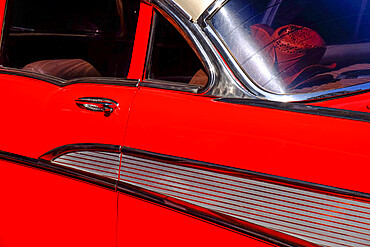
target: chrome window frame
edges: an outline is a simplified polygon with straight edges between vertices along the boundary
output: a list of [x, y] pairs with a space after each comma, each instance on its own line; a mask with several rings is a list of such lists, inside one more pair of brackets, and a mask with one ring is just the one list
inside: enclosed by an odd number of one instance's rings
[[[194, 36], [185, 23], [191, 20], [190, 16], [181, 8], [177, 5], [173, 4], [171, 5], [167, 4], [163, 1], [157, 1], [155, 0], [150, 3], [154, 8], [150, 33], [145, 64], [144, 80], [140, 84], [140, 86], [150, 87], [171, 90], [189, 92], [197, 94], [206, 93], [208, 90], [214, 83], [215, 76], [214, 69], [211, 63], [207, 60], [206, 56], [204, 56], [202, 47], [194, 45], [197, 41]], [[149, 72], [152, 66], [152, 54], [154, 41], [156, 20], [157, 11], [178, 30], [182, 30], [186, 35], [186, 37], [181, 33], [179, 33], [187, 42], [196, 55], [200, 60], [204, 67], [208, 76], [208, 81], [205, 87], [201, 88], [184, 83], [172, 81], [161, 80], [149, 77]]]
[[[147, 51], [145, 64], [144, 79], [140, 84], [140, 86], [158, 88], [170, 90], [190, 92], [193, 93], [200, 93], [208, 87], [201, 88], [195, 85], [190, 85], [186, 83], [179, 82], [167, 80], [162, 80], [154, 78], [150, 78], [149, 74], [150, 74], [151, 69], [153, 61], [152, 56], [154, 45], [154, 39], [156, 30], [157, 20], [157, 11], [168, 21], [175, 26], [176, 30], [180, 28], [176, 22], [168, 17], [166, 15], [161, 9], [153, 5], [155, 10], [153, 13], [151, 26], [150, 31]], [[199, 58], [201, 57], [195, 48], [189, 44], [189, 45], [198, 57]], [[207, 71], [207, 74], [210, 74], [207, 67], [201, 58], [200, 60], [204, 67]], [[207, 85], [211, 82], [209, 77]], [[186, 13], [182, 10], [178, 9], [184, 14]], [[183, 36], [180, 32], [179, 35]]]
[[224, 57], [224, 61], [226, 62], [230, 69], [246, 88], [250, 92], [258, 98], [268, 100], [282, 102], [290, 102], [309, 101], [346, 95], [349, 94], [357, 94], [362, 92], [364, 93], [370, 91], [370, 78], [369, 82], [342, 88], [323, 91], [310, 93], [296, 94], [279, 94], [266, 91], [250, 78], [246, 72], [245, 73], [234, 58], [229, 50], [222, 40], [213, 28], [208, 22], [229, 0], [216, 0], [200, 17], [198, 20], [200, 26], [207, 36], [212, 42], [216, 48]]
[[[222, 62], [222, 58], [214, 47], [212, 43], [205, 34], [197, 22], [192, 20], [186, 12], [172, 0], [154, 0], [150, 1], [144, 0], [162, 13], [166, 13], [165, 18], [175, 25], [177, 29], [182, 30], [190, 44], [191, 47], [203, 64], [207, 72], [209, 78], [208, 83], [204, 88], [196, 91], [191, 91], [194, 93], [214, 96], [219, 97], [256, 98], [254, 96], [246, 92], [244, 86], [242, 86], [228, 69], [226, 64]], [[158, 87], [164, 89], [183, 91], [188, 91], [186, 87], [181, 90], [181, 86], [177, 87], [170, 85], [167, 87], [163, 81], [147, 79], [139, 84], [142, 86]], [[148, 66], [148, 62], [150, 59], [149, 52], [146, 59], [146, 69]], [[150, 43], [149, 45], [148, 52], [150, 48]]]

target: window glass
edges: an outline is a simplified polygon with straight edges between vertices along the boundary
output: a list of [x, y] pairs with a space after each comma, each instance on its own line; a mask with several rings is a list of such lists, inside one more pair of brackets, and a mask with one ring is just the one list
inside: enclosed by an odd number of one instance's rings
[[2, 50], [2, 64], [7, 67], [11, 67], [60, 77], [66, 79], [72, 79], [80, 77], [102, 76], [107, 77], [126, 77], [129, 69], [139, 8], [139, 1], [127, 0], [65, 0], [61, 1], [39, 0], [11, 0], [7, 12], [7, 21]]
[[203, 87], [208, 83], [208, 77], [203, 65], [195, 53], [181, 34], [177, 31], [175, 27], [160, 14], [156, 12], [154, 23], [154, 30], [152, 33], [152, 46], [149, 58], [149, 64], [147, 72], [147, 78], [152, 79], [166, 81], [176, 82], [185, 84], [196, 85]]
[[347, 87], [370, 81], [370, 33], [369, 29], [370, 19], [370, 2], [365, 0], [245, 0], [229, 0], [208, 22], [214, 29], [244, 72], [260, 87], [271, 92], [281, 94], [294, 94], [316, 92]]

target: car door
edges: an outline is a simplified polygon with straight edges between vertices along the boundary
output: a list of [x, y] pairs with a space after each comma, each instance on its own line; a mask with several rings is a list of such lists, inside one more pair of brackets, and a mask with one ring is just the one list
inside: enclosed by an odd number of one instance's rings
[[[54, 149], [67, 145], [82, 143], [119, 145], [123, 142], [124, 131], [127, 120], [129, 107], [136, 89], [136, 81], [124, 80], [115, 85], [110, 84], [110, 80], [104, 81], [104, 84], [94, 83], [94, 79], [88, 82], [66, 85], [53, 83], [48, 80], [33, 78], [21, 71], [15, 71], [3, 69], [1, 75], [1, 81], [0, 88], [3, 100], [7, 102], [13, 101], [12, 106], [4, 109], [1, 133], [2, 137], [1, 150], [8, 153], [20, 155], [36, 159]], [[104, 103], [108, 104], [105, 109], [110, 113], [104, 113]]]
[[[316, 191], [303, 200], [310, 201], [325, 194], [334, 192], [340, 198], [345, 197], [342, 190], [335, 188], [344, 188], [360, 191], [368, 187], [365, 174], [358, 171], [365, 171], [369, 160], [366, 143], [368, 129], [366, 121], [346, 119], [328, 109], [320, 111], [321, 116], [304, 104], [290, 103], [274, 103], [262, 100], [222, 99], [202, 94], [208, 85], [203, 83], [208, 73], [187, 44], [174, 37], [177, 32], [158, 11], [154, 19], [145, 75], [133, 103], [124, 143], [118, 190], [125, 193], [119, 194], [118, 245], [136, 242], [156, 246], [170, 246], [175, 240], [163, 233], [174, 231], [184, 245], [198, 244], [204, 241], [215, 246], [221, 246], [232, 243], [259, 246], [264, 244], [228, 231], [217, 231], [214, 225], [196, 222], [200, 218], [243, 233], [238, 227], [244, 224], [239, 221], [233, 223], [224, 214], [244, 220], [253, 224], [244, 227], [250, 230], [247, 235], [263, 239], [268, 236], [277, 241], [289, 242], [294, 246], [310, 246], [310, 243], [283, 235], [293, 233], [299, 238], [314, 242], [317, 236], [310, 235], [313, 228], [333, 241], [341, 236], [330, 236], [324, 217], [299, 219], [299, 215], [312, 209], [296, 207], [303, 201], [290, 201], [297, 196], [290, 193], [286, 198], [279, 197], [294, 188], [302, 195]], [[150, 232], [149, 238], [140, 238], [139, 228]], [[245, 194], [241, 194], [241, 178], [246, 179]], [[182, 215], [176, 216], [173, 210], [195, 217], [190, 219]], [[261, 234], [259, 226], [268, 227], [268, 231]], [[147, 205], [132, 196], [152, 203]], [[347, 169], [346, 164], [352, 164], [352, 169]], [[202, 233], [201, 241], [196, 233]], [[171, 23], [176, 22], [167, 16]], [[193, 83], [196, 77], [198, 84]]]
[[[125, 79], [129, 69], [139, 6], [139, 1], [117, 1], [123, 5], [116, 5], [116, 1], [93, 1], [86, 5], [86, 1], [55, 3], [54, 2], [13, 0], [8, 2], [2, 40], [0, 79], [0, 95], [4, 102], [12, 102], [2, 113], [0, 128], [0, 194], [2, 202], [0, 208], [0, 246], [22, 246], [26, 245], [49, 246], [84, 245], [95, 246], [114, 246], [116, 241], [117, 196], [115, 188], [120, 162], [120, 147], [123, 141], [131, 103], [136, 92], [138, 80]], [[124, 24], [121, 12], [127, 12]]]

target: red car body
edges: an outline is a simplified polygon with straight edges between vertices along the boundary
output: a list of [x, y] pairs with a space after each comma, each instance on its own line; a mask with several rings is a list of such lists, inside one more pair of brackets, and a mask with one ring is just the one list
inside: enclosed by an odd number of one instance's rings
[[[197, 32], [203, 32], [200, 23], [186, 15], [187, 9], [173, 1], [137, 2], [138, 10], [129, 68], [124, 78], [89, 77], [74, 80], [27, 70], [6, 64], [0, 68], [0, 89], [3, 106], [0, 127], [0, 246], [227, 246], [233, 245], [256, 246], [370, 246], [370, 189], [368, 181], [370, 158], [368, 142], [370, 138], [370, 94], [367, 88], [300, 100], [277, 101], [257, 96], [249, 98], [239, 94], [217, 93], [219, 88], [228, 87], [227, 81], [243, 92], [250, 92], [217, 45], [199, 48]], [[163, 15], [185, 38], [203, 64], [208, 75], [208, 84], [197, 91], [170, 85], [155, 85], [156, 78], [148, 70], [157, 66], [149, 64], [154, 20], [154, 15]], [[25, 36], [22, 32], [13, 34], [9, 29], [11, 1], [0, 0], [0, 6], [3, 23], [2, 52], [14, 57], [15, 51], [4, 51], [10, 40]], [[211, 51], [218, 60], [207, 61], [203, 54]], [[240, 191], [232, 186], [244, 182], [247, 189]], [[254, 182], [255, 192], [249, 190]]]

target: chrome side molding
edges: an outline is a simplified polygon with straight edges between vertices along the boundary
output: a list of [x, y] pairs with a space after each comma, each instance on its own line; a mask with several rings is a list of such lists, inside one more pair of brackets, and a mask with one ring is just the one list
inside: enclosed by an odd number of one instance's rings
[[282, 246], [335, 246], [342, 243], [351, 246], [366, 246], [370, 239], [370, 194], [363, 193], [336, 188], [240, 169], [160, 154], [120, 146], [97, 144], [76, 144], [61, 147], [53, 150], [36, 160], [6, 153], [0, 151], [0, 158], [75, 178], [153, 202], [206, 220], [254, 237]]

